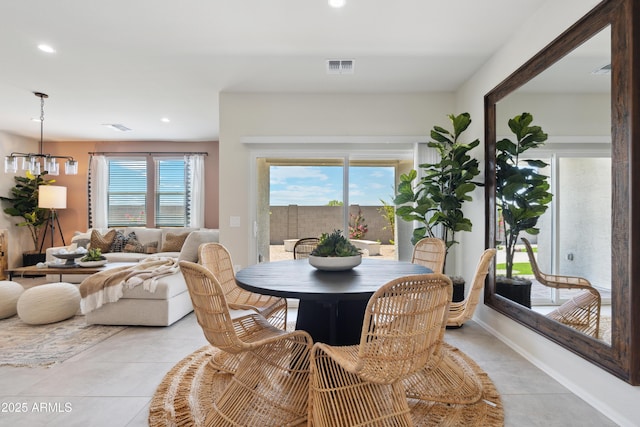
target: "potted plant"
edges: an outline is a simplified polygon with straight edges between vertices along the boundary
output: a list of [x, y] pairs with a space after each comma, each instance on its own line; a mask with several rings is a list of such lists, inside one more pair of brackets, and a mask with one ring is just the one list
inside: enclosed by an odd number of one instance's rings
[[514, 256], [520, 233], [526, 232], [535, 236], [540, 232], [536, 225], [540, 217], [547, 209], [552, 199], [548, 177], [539, 173], [539, 169], [548, 166], [544, 161], [522, 158], [523, 153], [543, 145], [549, 136], [538, 126], [532, 126], [533, 116], [525, 112], [508, 121], [508, 125], [515, 136], [515, 141], [506, 138], [496, 142], [496, 203], [500, 219], [499, 230], [504, 239], [506, 258], [506, 273], [504, 277], [497, 277], [496, 292], [511, 299], [522, 298], [518, 302], [530, 308], [530, 281], [528, 281], [528, 290], [515, 291], [508, 288], [521, 283], [527, 286], [527, 279], [514, 282], [513, 272]]
[[482, 184], [473, 180], [480, 173], [478, 160], [469, 155], [469, 151], [477, 147], [480, 143], [478, 139], [468, 144], [458, 141], [461, 135], [472, 122], [469, 113], [463, 113], [457, 116], [452, 114], [448, 116], [453, 127], [452, 132], [435, 125], [430, 134], [433, 141], [428, 142], [428, 146], [437, 150], [441, 159], [436, 163], [427, 163], [419, 165], [425, 177], [419, 178], [416, 170], [412, 170], [408, 173], [401, 176], [394, 202], [398, 207], [396, 211], [398, 217], [408, 222], [417, 221], [423, 225], [414, 229], [412, 239], [413, 244], [425, 237], [438, 237], [445, 241], [448, 255], [449, 250], [456, 242], [456, 232], [472, 230], [472, 222], [465, 217], [462, 208], [463, 203], [472, 199], [469, 193]]
[[40, 231], [43, 226], [47, 224], [48, 216], [48, 209], [38, 208], [38, 187], [42, 185], [50, 185], [56, 181], [53, 179], [47, 180], [43, 178], [44, 174], [40, 175], [34, 175], [28, 170], [25, 177], [15, 175], [14, 179], [16, 184], [10, 191], [12, 197], [4, 197], [0, 196], [0, 200], [9, 203], [10, 207], [5, 208], [4, 212], [10, 216], [21, 217], [22, 221], [15, 224], [20, 227], [27, 227], [33, 242], [33, 250], [24, 251], [23, 260], [23, 265], [33, 265], [44, 260], [44, 254], [40, 254], [38, 250], [38, 244], [40, 237]]
[[309, 256], [309, 263], [320, 270], [337, 271], [353, 268], [361, 263], [361, 251], [343, 236], [341, 230], [335, 230], [331, 233], [322, 233], [319, 239], [318, 244]]

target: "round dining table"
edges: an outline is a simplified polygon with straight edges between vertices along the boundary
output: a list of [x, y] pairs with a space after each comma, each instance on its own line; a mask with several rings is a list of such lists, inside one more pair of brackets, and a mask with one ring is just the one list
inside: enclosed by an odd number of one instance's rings
[[300, 300], [295, 328], [307, 331], [313, 338], [315, 342], [323, 342], [333, 345], [352, 345], [360, 342], [362, 324], [367, 303], [372, 294], [383, 285], [394, 279], [409, 275], [432, 273], [429, 268], [412, 263], [385, 259], [363, 258], [362, 263], [353, 269], [342, 271], [321, 271], [311, 266], [306, 259], [280, 261], [256, 264], [240, 270], [236, 274], [236, 281], [240, 287], [251, 292]]

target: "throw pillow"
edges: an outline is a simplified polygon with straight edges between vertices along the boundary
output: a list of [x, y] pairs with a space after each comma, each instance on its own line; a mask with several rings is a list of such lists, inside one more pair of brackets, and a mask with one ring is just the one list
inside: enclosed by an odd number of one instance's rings
[[125, 236], [124, 232], [117, 230], [112, 244], [109, 252], [123, 252], [130, 239], [131, 240], [137, 240], [135, 232], [131, 232]]
[[185, 260], [193, 262], [198, 262], [198, 253], [200, 245], [211, 242], [219, 242], [219, 235], [218, 231], [208, 230], [204, 230], [200, 231], [195, 231], [191, 232], [185, 241], [177, 261]]
[[124, 248], [124, 252], [142, 253], [151, 254], [157, 252], [158, 242], [153, 242], [146, 244], [142, 244], [136, 239], [130, 239]]
[[106, 253], [110, 251], [111, 247], [116, 235], [116, 230], [114, 229], [109, 231], [103, 236], [98, 230], [92, 230], [90, 242], [90, 247], [94, 249], [96, 248], [100, 249], [102, 253]]
[[161, 252], [180, 252], [185, 241], [189, 233], [178, 234], [170, 233], [166, 233], [165, 241], [162, 247]]

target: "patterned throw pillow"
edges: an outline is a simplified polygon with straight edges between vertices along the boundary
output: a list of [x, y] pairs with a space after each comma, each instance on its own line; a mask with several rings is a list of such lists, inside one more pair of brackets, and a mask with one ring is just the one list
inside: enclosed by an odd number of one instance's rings
[[143, 253], [152, 254], [157, 252], [158, 243], [157, 241], [148, 243], [143, 245], [136, 239], [129, 240], [124, 248], [124, 252]]
[[123, 232], [117, 229], [116, 234], [110, 249], [110, 252], [123, 252], [126, 246], [130, 240], [137, 240], [135, 232], [131, 232], [125, 236]]
[[92, 230], [90, 241], [90, 247], [93, 249], [97, 248], [101, 250], [102, 253], [108, 253], [115, 238], [116, 234], [116, 230], [112, 230], [108, 231], [104, 236], [98, 230]]
[[189, 234], [189, 232], [181, 234], [166, 233], [165, 241], [162, 247], [161, 252], [180, 252], [185, 240]]

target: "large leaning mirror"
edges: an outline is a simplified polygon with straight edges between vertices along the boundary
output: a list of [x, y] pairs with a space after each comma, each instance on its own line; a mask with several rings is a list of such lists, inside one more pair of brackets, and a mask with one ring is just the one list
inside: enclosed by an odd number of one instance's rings
[[[638, 263], [638, 229], [633, 227], [632, 211], [639, 201], [638, 173], [632, 167], [640, 158], [639, 150], [630, 149], [640, 142], [637, 133], [640, 129], [639, 113], [634, 110], [639, 88], [638, 55], [632, 51], [638, 42], [639, 9], [632, 0], [609, 0], [603, 2], [485, 96], [486, 247], [503, 247], [499, 224], [502, 219], [496, 205], [496, 141], [513, 136], [507, 124], [509, 119], [524, 112], [533, 114], [533, 124], [541, 126], [548, 135], [545, 145], [529, 151], [525, 156], [547, 163], [537, 171], [548, 176], [553, 200], [537, 225], [541, 232], [536, 235], [520, 234], [531, 243], [532, 253], [528, 254], [521, 239], [514, 261], [514, 270], [520, 269], [523, 276], [531, 275], [532, 284], [522, 298], [523, 289], [505, 292], [503, 285], [496, 286], [496, 277], [502, 274], [499, 256], [496, 270], [490, 273], [485, 291], [485, 304], [534, 330], [632, 384], [640, 385], [640, 287], [633, 279]], [[543, 285], [529, 270], [529, 257], [536, 259], [539, 270], [550, 274], [583, 277], [596, 290], [566, 289]], [[559, 314], [577, 300], [599, 300], [599, 308], [591, 314], [591, 326], [586, 328]]]

